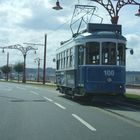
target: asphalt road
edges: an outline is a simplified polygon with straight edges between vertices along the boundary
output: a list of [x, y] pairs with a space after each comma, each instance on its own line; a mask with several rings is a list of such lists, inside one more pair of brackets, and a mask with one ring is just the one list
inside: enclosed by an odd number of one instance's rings
[[74, 101], [60, 94], [56, 90], [48, 89], [43, 87], [27, 85], [0, 82], [0, 140], [140, 140], [140, 111], [133, 108], [127, 106], [123, 106], [107, 101], [106, 104], [101, 101], [97, 100], [92, 104], [82, 101], [76, 100]]

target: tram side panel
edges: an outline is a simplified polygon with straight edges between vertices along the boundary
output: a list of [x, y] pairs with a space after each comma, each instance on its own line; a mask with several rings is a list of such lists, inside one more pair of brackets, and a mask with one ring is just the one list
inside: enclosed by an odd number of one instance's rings
[[72, 89], [75, 89], [75, 70], [64, 70], [62, 71], [57, 71], [56, 74], [56, 81], [59, 91], [63, 93], [67, 94], [68, 89], [69, 90], [72, 91]]

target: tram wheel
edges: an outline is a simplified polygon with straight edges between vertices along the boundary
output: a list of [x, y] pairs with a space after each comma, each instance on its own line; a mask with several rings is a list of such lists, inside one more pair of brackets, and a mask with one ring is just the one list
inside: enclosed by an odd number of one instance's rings
[[75, 98], [75, 92], [73, 90], [71, 97], [74, 101]]

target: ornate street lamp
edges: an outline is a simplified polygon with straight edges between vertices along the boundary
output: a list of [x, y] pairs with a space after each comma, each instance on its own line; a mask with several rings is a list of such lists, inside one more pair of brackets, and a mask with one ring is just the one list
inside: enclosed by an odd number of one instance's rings
[[[108, 12], [111, 18], [112, 25], [113, 24], [117, 24], [118, 23], [119, 15], [118, 14], [121, 8], [126, 5], [139, 5], [140, 6], [140, 3], [136, 2], [135, 0], [114, 0], [115, 1], [116, 1], [116, 6], [115, 8], [112, 2], [113, 0], [90, 0], [91, 1], [97, 2], [98, 3], [104, 7]], [[139, 16], [140, 16], [140, 7], [139, 9], [137, 14], [134, 15]]]
[[60, 5], [59, 0], [57, 0], [56, 3], [57, 4], [53, 7], [52, 8], [56, 10], [60, 10], [63, 9]]
[[12, 45], [4, 47], [2, 48], [7, 49], [16, 49], [20, 51], [21, 52], [22, 52], [24, 60], [24, 66], [23, 77], [23, 81], [21, 82], [26, 83], [26, 61], [27, 51], [28, 53], [31, 49], [32, 50], [36, 51], [37, 49], [32, 47], [32, 46], [23, 47], [22, 45], [18, 44], [14, 45]]

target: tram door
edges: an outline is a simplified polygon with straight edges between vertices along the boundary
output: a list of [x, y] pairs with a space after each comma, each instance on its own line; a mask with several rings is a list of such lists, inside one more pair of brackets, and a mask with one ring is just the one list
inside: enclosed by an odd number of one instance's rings
[[83, 70], [84, 66], [83, 68], [84, 60], [84, 46], [83, 45], [79, 45], [78, 48], [78, 75], [79, 79], [78, 77], [79, 81], [79, 86], [83, 86], [84, 82], [84, 68]]

